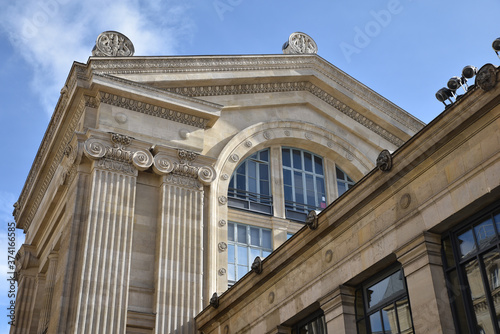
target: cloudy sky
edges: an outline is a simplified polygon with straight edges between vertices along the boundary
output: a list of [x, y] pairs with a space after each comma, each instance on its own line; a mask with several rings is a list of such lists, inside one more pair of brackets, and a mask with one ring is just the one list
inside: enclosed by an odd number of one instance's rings
[[[427, 123], [443, 111], [443, 105], [435, 99], [435, 92], [446, 84], [449, 78], [459, 74], [465, 65], [481, 66], [486, 63], [500, 64], [491, 47], [492, 40], [500, 36], [500, 0], [478, 0], [474, 2], [461, 0], [355, 0], [351, 1], [257, 0], [141, 0], [107, 1], [36, 0], [10, 1], [2, 0], [0, 15], [0, 125], [1, 147], [5, 161], [0, 166], [0, 250], [5, 256], [0, 261], [0, 333], [7, 332], [4, 307], [8, 301], [5, 281], [7, 266], [6, 224], [11, 221], [12, 204], [17, 200], [73, 61], [86, 62], [100, 32], [108, 30], [120, 31], [132, 40], [137, 55], [160, 55], [279, 54], [283, 44], [294, 31], [302, 31], [313, 37], [318, 45], [320, 56]], [[22, 242], [22, 232], [17, 239], [18, 247]]]

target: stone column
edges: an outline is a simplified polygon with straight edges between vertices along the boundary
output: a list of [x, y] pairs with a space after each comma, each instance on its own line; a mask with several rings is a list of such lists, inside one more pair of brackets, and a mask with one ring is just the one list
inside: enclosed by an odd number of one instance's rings
[[320, 300], [320, 306], [324, 313], [328, 333], [351, 334], [356, 334], [355, 307], [355, 296], [353, 288], [342, 285]]
[[48, 257], [48, 267], [46, 277], [45, 286], [45, 290], [42, 307], [38, 324], [38, 328], [37, 333], [41, 334], [45, 333], [49, 323], [51, 312], [53, 292], [56, 281], [56, 277], [58, 260], [58, 256], [56, 252], [51, 252]]
[[273, 206], [274, 216], [282, 218], [286, 216], [284, 200], [284, 192], [282, 174], [282, 169], [281, 146], [275, 145], [270, 148], [270, 180], [272, 189], [273, 199]]
[[215, 173], [211, 167], [196, 167], [191, 165], [197, 155], [192, 152], [178, 150], [179, 162], [173, 162], [167, 154], [159, 153], [155, 156], [153, 169], [163, 177], [160, 189], [160, 208], [157, 239], [155, 306], [156, 320], [155, 333], [195, 333], [194, 317], [203, 309], [203, 252], [204, 248], [203, 223], [203, 184], [207, 185], [213, 181]]
[[90, 138], [85, 142], [84, 152], [87, 157], [94, 161], [91, 174], [91, 189], [86, 230], [82, 241], [84, 246], [82, 256], [83, 260], [76, 315], [75, 333], [124, 333], [126, 328], [131, 253], [132, 247], [136, 181], [138, 170], [145, 170], [152, 165], [152, 156], [149, 151], [142, 149], [134, 149], [129, 147], [133, 139], [117, 134], [111, 134], [111, 143], [107, 139]]
[[23, 243], [15, 258], [16, 266], [16, 272], [18, 284], [18, 288], [15, 311], [15, 326], [11, 326], [10, 334], [16, 333], [23, 334], [30, 332], [31, 322], [35, 303], [36, 287], [38, 267], [38, 260], [35, 254], [35, 247]]
[[439, 235], [428, 232], [424, 233], [398, 250], [396, 253], [398, 260], [402, 265], [406, 279], [414, 327], [416, 333], [455, 333], [452, 315], [450, 307], [442, 263], [441, 252], [441, 239]]

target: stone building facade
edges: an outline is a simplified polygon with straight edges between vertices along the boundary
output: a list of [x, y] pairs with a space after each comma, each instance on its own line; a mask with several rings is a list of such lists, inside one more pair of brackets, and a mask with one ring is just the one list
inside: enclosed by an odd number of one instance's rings
[[[457, 251], [461, 234], [453, 229], [484, 209], [498, 200], [499, 87], [487, 91], [477, 87], [427, 126], [315, 54], [316, 46], [309, 36], [299, 33], [291, 36], [283, 55], [150, 57], [133, 57], [133, 45], [120, 33], [106, 32], [99, 37], [92, 55], [86, 64], [74, 62], [14, 212], [17, 226], [26, 232], [26, 240], [16, 258], [19, 291], [16, 303], [16, 325], [10, 333], [287, 333], [301, 326], [320, 326], [324, 331], [353, 333], [376, 321], [374, 314], [405, 332], [426, 332], [427, 327], [451, 333], [459, 320], [451, 314], [463, 304], [445, 302], [446, 280], [466, 277], [461, 268], [475, 268], [484, 273], [483, 252], [477, 263], [456, 261], [442, 266], [441, 245]], [[493, 296], [473, 301], [491, 313]], [[392, 303], [363, 308], [363, 302], [378, 298]], [[498, 80], [498, 70], [493, 67], [486, 78]], [[496, 256], [489, 256], [489, 268], [495, 267]]]

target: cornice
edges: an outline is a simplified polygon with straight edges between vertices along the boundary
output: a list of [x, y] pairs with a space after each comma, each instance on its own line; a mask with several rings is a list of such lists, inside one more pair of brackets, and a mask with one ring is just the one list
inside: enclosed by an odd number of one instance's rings
[[314, 69], [368, 104], [381, 111], [392, 119], [417, 133], [425, 124], [407, 112], [402, 109], [317, 55], [260, 55], [254, 56], [244, 55], [242, 56], [207, 56], [145, 57], [110, 58], [90, 58], [89, 67], [93, 72], [103, 74], [136, 74], [159, 73], [218, 72], [245, 71]]
[[166, 90], [179, 94], [185, 94], [192, 97], [227, 95], [246, 94], [283, 92], [302, 91], [309, 92], [341, 112], [393, 144], [400, 147], [405, 141], [391, 133], [373, 121], [356, 111], [351, 107], [317, 86], [307, 81], [301, 81], [299, 82], [283, 82], [252, 84], [221, 85], [188, 87], [184, 87], [166, 88]]

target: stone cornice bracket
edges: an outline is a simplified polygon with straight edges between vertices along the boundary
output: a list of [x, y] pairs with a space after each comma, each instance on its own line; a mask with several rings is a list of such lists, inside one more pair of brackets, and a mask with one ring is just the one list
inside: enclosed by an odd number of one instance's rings
[[23, 244], [16, 255], [15, 259], [16, 273], [16, 278], [19, 279], [22, 271], [32, 268], [37, 267], [39, 263], [39, 260], [34, 253], [35, 247], [27, 244]]
[[379, 155], [377, 158], [376, 163], [378, 169], [384, 172], [389, 172], [392, 168], [392, 157], [391, 153], [387, 150], [383, 150]]
[[307, 216], [306, 220], [305, 224], [312, 230], [316, 230], [318, 228], [319, 222], [318, 224], [318, 219], [316, 211], [312, 210], [312, 212], [311, 210]]
[[253, 271], [257, 274], [261, 274], [263, 271], [263, 266], [261, 258], [258, 255], [254, 260], [251, 266], [252, 271]]
[[98, 166], [107, 169], [112, 169], [130, 173], [134, 173], [130, 167], [133, 165], [137, 170], [142, 171], [147, 170], [153, 163], [153, 156], [148, 150], [140, 149], [134, 151], [128, 148], [131, 143], [133, 138], [123, 135], [115, 133], [111, 133], [111, 145], [98, 138], [90, 138], [85, 141], [84, 146], [84, 154], [90, 159], [99, 162]]
[[476, 75], [475, 84], [485, 91], [489, 91], [493, 89], [496, 85], [497, 81], [497, 67], [491, 64], [486, 64], [481, 67]]
[[218, 308], [219, 306], [219, 298], [216, 292], [212, 295], [212, 296], [210, 300], [210, 305], [215, 308]]

